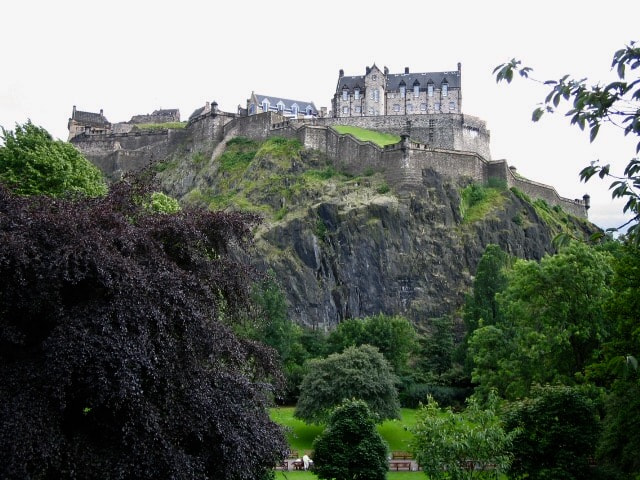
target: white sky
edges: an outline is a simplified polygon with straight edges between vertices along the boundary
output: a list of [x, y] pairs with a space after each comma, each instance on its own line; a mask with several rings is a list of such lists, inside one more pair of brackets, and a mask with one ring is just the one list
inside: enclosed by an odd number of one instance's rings
[[101, 107], [110, 122], [122, 121], [161, 108], [179, 108], [183, 120], [207, 101], [216, 100], [222, 110], [235, 112], [239, 103], [244, 105], [251, 92], [304, 100], [329, 108], [341, 67], [347, 75], [363, 75], [366, 65], [388, 66], [391, 73], [401, 73], [406, 65], [414, 72], [455, 70], [462, 62], [463, 112], [484, 119], [491, 131], [493, 159], [504, 158], [527, 178], [554, 186], [562, 196], [577, 198], [588, 192], [593, 200], [589, 218], [603, 229], [623, 222], [621, 202], [612, 202], [606, 181], [595, 179], [586, 184], [579, 182], [578, 172], [592, 160], [624, 166], [634, 154], [635, 144], [613, 128], [590, 145], [587, 136], [561, 116], [548, 116], [535, 125], [530, 120], [532, 111], [546, 94], [546, 89], [531, 82], [497, 85], [491, 70], [514, 56], [533, 68], [535, 77], [542, 79], [557, 78], [566, 73], [595, 82], [611, 79], [610, 65], [613, 52], [639, 37], [640, 1], [632, 0], [609, 2], [541, 0], [533, 2], [476, 0], [387, 2], [355, 0], [271, 0], [200, 1], [130, 0], [89, 1], [15, 0], [5, 3], [0, 10], [0, 125], [10, 129], [29, 118], [58, 138], [67, 139], [67, 122], [74, 104], [80, 110], [97, 112]]

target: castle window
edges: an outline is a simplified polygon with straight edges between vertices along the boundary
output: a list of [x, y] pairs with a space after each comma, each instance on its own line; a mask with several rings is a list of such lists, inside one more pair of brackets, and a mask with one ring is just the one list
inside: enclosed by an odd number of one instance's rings
[[414, 83], [413, 89], [413, 93], [414, 97], [419, 97], [419, 85], [415, 85]]
[[400, 98], [404, 98], [406, 94], [406, 87], [405, 85], [401, 85], [400, 88]]
[[425, 103], [421, 103], [420, 106], [420, 110], [422, 111], [426, 111], [427, 109], [427, 104]]
[[450, 103], [449, 101], [449, 109], [451, 110], [455, 110], [456, 106], [455, 107], [455, 102], [451, 101]]
[[412, 104], [408, 104], [407, 107], [407, 113], [412, 113], [413, 111], [413, 106]]
[[358, 100], [360, 97], [360, 89], [358, 88], [357, 87], [354, 91], [354, 99]]
[[431, 97], [434, 95], [434, 87], [432, 83], [429, 83], [427, 87], [428, 96]]
[[398, 104], [394, 104], [393, 107], [394, 112], [399, 112], [400, 110], [400, 105]]
[[312, 115], [312, 109], [309, 105], [306, 109], [306, 115], [312, 116], [310, 115]]
[[375, 75], [372, 75], [372, 80], [377, 80], [377, 75], [373, 74]]
[[347, 99], [348, 101], [348, 89], [346, 88], [344, 88], [342, 92], [342, 99], [346, 101]]
[[361, 107], [359, 106], [355, 106], [355, 113], [361, 113]]
[[444, 82], [443, 81], [442, 88], [442, 96], [444, 97], [448, 96], [448, 83]]
[[265, 99], [262, 104], [263, 112], [267, 112], [269, 109], [269, 101]]
[[297, 104], [293, 104], [291, 108], [292, 112], [293, 115], [296, 116], [298, 115], [298, 112], [299, 108]]
[[343, 107], [343, 112], [344, 114], [348, 114], [348, 107], [346, 106]]
[[284, 110], [284, 104], [281, 100], [277, 105], [277, 109], [279, 112], [283, 112]]
[[434, 108], [435, 111], [440, 111], [440, 103], [438, 102], [436, 102]]
[[374, 89], [373, 94], [374, 92], [374, 100], [375, 102], [379, 102], [379, 91], [378, 89]]

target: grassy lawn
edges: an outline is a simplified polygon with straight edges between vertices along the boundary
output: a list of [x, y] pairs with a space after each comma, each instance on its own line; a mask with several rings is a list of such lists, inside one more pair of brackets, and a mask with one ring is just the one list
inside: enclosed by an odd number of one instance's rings
[[[287, 437], [291, 450], [299, 450], [299, 456], [303, 455], [303, 451], [311, 451], [312, 447], [312, 443], [316, 436], [321, 433], [323, 427], [319, 425], [308, 425], [302, 421], [294, 418], [293, 415], [294, 407], [279, 407], [270, 409], [270, 416], [272, 420], [281, 425], [288, 427], [289, 431]], [[378, 426], [378, 430], [389, 445], [392, 451], [400, 450], [407, 451], [412, 436], [408, 429], [415, 424], [415, 420], [416, 410], [403, 408], [401, 411], [402, 420], [393, 420], [387, 421]]]
[[[276, 480], [316, 480], [317, 478], [312, 472], [298, 471], [290, 471], [288, 472], [276, 471]], [[428, 478], [424, 472], [388, 472], [386, 478], [389, 480], [424, 480]]]
[[350, 134], [359, 140], [372, 142], [382, 147], [386, 145], [394, 144], [400, 142], [400, 137], [396, 135], [369, 130], [354, 126], [340, 125], [336, 125], [332, 127], [340, 134]]

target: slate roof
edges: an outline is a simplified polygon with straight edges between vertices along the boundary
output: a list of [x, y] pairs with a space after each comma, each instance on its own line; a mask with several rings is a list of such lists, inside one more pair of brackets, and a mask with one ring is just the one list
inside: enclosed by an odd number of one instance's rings
[[[386, 84], [385, 89], [388, 91], [394, 91], [399, 90], [400, 84], [403, 80], [408, 89], [412, 88], [416, 80], [419, 82], [421, 91], [426, 89], [426, 85], [431, 81], [434, 85], [440, 86], [446, 78], [449, 88], [460, 88], [461, 84], [460, 72], [456, 71], [448, 72], [434, 72], [399, 74], [386, 74]], [[364, 91], [365, 79], [365, 75], [358, 76], [344, 76], [339, 78], [336, 92], [341, 93], [345, 86], [352, 92], [357, 86]]]
[[300, 113], [306, 113], [307, 107], [311, 106], [312, 114], [317, 115], [318, 111], [316, 107], [313, 102], [303, 101], [299, 100], [285, 99], [287, 98], [269, 96], [267, 95], [255, 94], [259, 104], [261, 105], [266, 98], [269, 101], [270, 107], [275, 107], [281, 101], [284, 105], [284, 109], [290, 111], [295, 103], [296, 104]]
[[190, 120], [197, 117], [202, 114], [206, 107], [204, 106], [197, 109], [190, 115], [189, 120]]
[[105, 118], [103, 114], [99, 113], [89, 112], [80, 111], [76, 110], [73, 116], [73, 120], [80, 124], [92, 126], [109, 126], [109, 121]]

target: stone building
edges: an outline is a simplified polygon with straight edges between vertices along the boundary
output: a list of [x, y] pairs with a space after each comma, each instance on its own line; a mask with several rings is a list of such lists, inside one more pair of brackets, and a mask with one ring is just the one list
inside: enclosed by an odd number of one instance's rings
[[180, 114], [179, 109], [159, 109], [161, 110], [156, 110], [151, 114], [138, 115], [134, 115], [131, 119], [129, 123], [135, 124], [156, 123], [160, 124], [163, 123], [167, 123], [180, 122]]
[[335, 94], [332, 100], [333, 117], [385, 116], [400, 115], [413, 115], [447, 113], [461, 113], [462, 96], [461, 91], [461, 65], [459, 62], [457, 71], [416, 73], [411, 73], [407, 66], [402, 74], [390, 74], [386, 66], [381, 71], [375, 64], [371, 67], [366, 67], [365, 75], [357, 76], [344, 76], [344, 70], [340, 70]]
[[250, 97], [247, 101], [246, 111], [242, 109], [238, 112], [242, 115], [245, 114], [248, 116], [266, 112], [275, 112], [287, 118], [311, 118], [318, 117], [320, 114], [314, 103], [309, 101], [293, 100], [280, 97], [275, 97], [266, 95], [256, 94], [252, 92]]
[[111, 132], [111, 124], [105, 117], [101, 108], [99, 113], [91, 112], [86, 112], [77, 110], [75, 104], [72, 110], [72, 114], [68, 121], [68, 125], [69, 135], [68, 140], [82, 134], [102, 134]]

